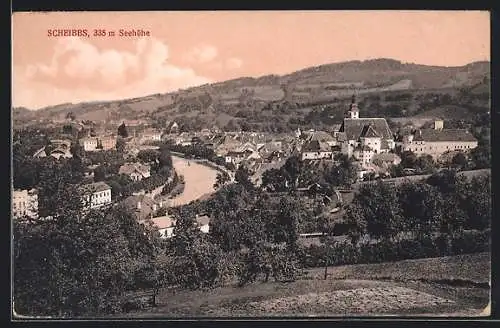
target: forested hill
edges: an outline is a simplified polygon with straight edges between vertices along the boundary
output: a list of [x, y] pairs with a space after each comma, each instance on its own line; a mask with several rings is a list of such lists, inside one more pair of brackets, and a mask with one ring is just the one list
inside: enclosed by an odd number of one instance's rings
[[[118, 101], [71, 104], [63, 104], [32, 111], [22, 108], [14, 108], [13, 113], [14, 122], [19, 122], [37, 119], [63, 119], [69, 112], [73, 112], [79, 119], [96, 121], [148, 117], [158, 120], [169, 118], [195, 125], [205, 124], [223, 127], [228, 124], [238, 125], [239, 120], [262, 112], [269, 111], [265, 116], [272, 116], [271, 121], [283, 115], [279, 111], [291, 111], [300, 108], [304, 115], [311, 111], [317, 105], [337, 103], [341, 100], [349, 98], [353, 92], [357, 93], [361, 98], [366, 95], [386, 93], [395, 94], [406, 92], [417, 94], [432, 92], [443, 92], [452, 93], [462, 90], [476, 90], [480, 93], [489, 93], [490, 62], [477, 62], [458, 67], [445, 67], [410, 64], [390, 59], [376, 59], [364, 61], [352, 61], [322, 65], [303, 69], [283, 76], [269, 75], [256, 78], [246, 77], [200, 86], [174, 92]], [[270, 122], [268, 117], [262, 121]]]

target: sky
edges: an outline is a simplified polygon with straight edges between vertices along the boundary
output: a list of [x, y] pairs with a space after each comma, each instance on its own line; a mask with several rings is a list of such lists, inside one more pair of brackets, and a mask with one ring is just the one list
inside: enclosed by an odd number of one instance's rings
[[[483, 11], [211, 11], [193, 12], [79, 12], [15, 13], [12, 17], [13, 62], [12, 67], [12, 97], [13, 107], [21, 106], [34, 109], [63, 103], [123, 99], [173, 91], [183, 88], [246, 76], [256, 77], [271, 74], [284, 74], [312, 66], [343, 61], [390, 58], [412, 63], [445, 66], [460, 66], [476, 61], [490, 60], [490, 13]], [[48, 36], [48, 29], [87, 29], [90, 36]], [[120, 29], [149, 31], [150, 36], [119, 36]], [[115, 36], [92, 36], [95, 29], [115, 31]]]

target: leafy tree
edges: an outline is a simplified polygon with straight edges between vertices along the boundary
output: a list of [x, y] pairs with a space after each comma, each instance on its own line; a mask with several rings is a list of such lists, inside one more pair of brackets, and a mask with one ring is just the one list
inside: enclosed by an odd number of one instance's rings
[[458, 168], [456, 169], [462, 170], [466, 169], [468, 164], [468, 160], [466, 156], [463, 152], [458, 152], [452, 159], [452, 164], [454, 168]]
[[156, 237], [152, 231], [138, 224], [133, 217], [121, 215], [116, 209], [82, 212], [79, 193], [65, 185], [58, 193], [59, 208], [54, 214], [52, 220], [41, 220], [27, 224], [21, 221], [14, 222], [14, 295], [16, 312], [25, 315], [79, 316], [106, 314], [119, 311], [123, 293], [133, 288], [135, 272], [148, 262], [155, 250], [152, 246]]
[[225, 172], [219, 172], [216, 177], [216, 181], [214, 184], [213, 188], [216, 190], [220, 188], [228, 182], [230, 182], [230, 178], [228, 174]]
[[71, 119], [69, 120], [74, 121], [76, 119], [76, 115], [72, 112], [68, 112], [66, 116], [66, 119]]
[[491, 166], [491, 155], [490, 148], [486, 146], [478, 146], [472, 150], [470, 155], [475, 169], [479, 169], [490, 168]]
[[442, 216], [443, 200], [440, 193], [437, 188], [424, 183], [404, 183], [399, 188], [399, 203], [401, 207], [402, 217], [404, 220], [404, 230], [414, 232], [420, 237], [430, 234], [439, 227], [442, 220]]
[[286, 186], [287, 178], [283, 171], [283, 170], [273, 168], [265, 171], [262, 175], [262, 179], [261, 188], [265, 190], [280, 192], [286, 191]]
[[349, 187], [356, 181], [357, 176], [356, 169], [351, 159], [347, 156], [343, 154], [338, 154], [335, 159], [335, 164], [328, 170], [326, 172], [325, 180], [329, 183], [334, 186], [338, 186]]
[[116, 150], [120, 153], [124, 153], [125, 151], [126, 143], [124, 139], [120, 137], [118, 137], [116, 143]]
[[361, 215], [366, 223], [366, 229], [371, 238], [394, 238], [403, 229], [403, 221], [401, 215], [401, 210], [399, 206], [396, 188], [380, 181], [376, 183], [362, 186], [359, 191], [355, 196], [353, 200], [353, 204], [358, 206], [353, 208], [362, 210]]
[[409, 151], [403, 151], [401, 154], [401, 160], [400, 165], [404, 168], [416, 168], [417, 158], [417, 157], [413, 152]]
[[364, 213], [363, 205], [356, 202], [348, 205], [345, 211], [345, 223], [348, 227], [347, 232], [350, 239], [352, 245], [357, 245], [361, 238], [367, 231], [367, 222], [365, 218]]
[[249, 190], [253, 190], [254, 186], [250, 178], [251, 175], [249, 170], [244, 166], [240, 165], [235, 173], [235, 181], [240, 184], [246, 189]]
[[126, 138], [128, 137], [128, 133], [127, 128], [125, 124], [126, 123], [122, 123], [118, 128], [118, 136], [123, 137], [121, 138]]
[[465, 222], [467, 228], [480, 230], [489, 229], [491, 222], [492, 205], [491, 182], [491, 175], [487, 174], [473, 177], [465, 189], [465, 200], [461, 204], [463, 209], [467, 215], [467, 222]]
[[284, 172], [288, 178], [287, 180], [289, 180], [294, 187], [297, 185], [298, 179], [301, 173], [302, 169], [302, 162], [298, 156], [290, 156], [286, 161], [283, 167]]
[[[432, 174], [436, 172], [436, 164], [434, 160], [431, 155], [422, 155], [415, 159], [414, 167], [412, 168], [416, 168], [420, 174]], [[409, 160], [408, 158], [413, 158], [410, 156], [408, 157], [407, 158], [407, 164], [413, 160], [413, 159]]]
[[142, 150], [137, 154], [137, 158], [144, 163], [157, 163], [159, 162], [160, 152], [156, 150]]

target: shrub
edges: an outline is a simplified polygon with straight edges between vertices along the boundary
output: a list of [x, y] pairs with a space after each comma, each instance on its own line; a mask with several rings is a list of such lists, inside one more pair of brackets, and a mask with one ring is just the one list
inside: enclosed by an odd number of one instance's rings
[[486, 252], [490, 251], [490, 230], [482, 231], [465, 231], [452, 237], [450, 246], [448, 240], [450, 236], [442, 235], [434, 238], [429, 236], [416, 239], [404, 239], [396, 242], [387, 240], [383, 240], [376, 243], [366, 243], [355, 246], [346, 241], [336, 243], [332, 245], [314, 245], [304, 248], [304, 255], [302, 258], [302, 262], [305, 267], [316, 267], [323, 266], [327, 254], [331, 255], [330, 263], [333, 265], [344, 265], [370, 263], [378, 263], [413, 259]]

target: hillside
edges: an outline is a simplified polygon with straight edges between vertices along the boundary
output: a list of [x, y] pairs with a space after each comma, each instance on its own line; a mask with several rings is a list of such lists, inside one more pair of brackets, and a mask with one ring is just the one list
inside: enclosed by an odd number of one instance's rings
[[330, 105], [343, 106], [345, 100], [355, 92], [362, 98], [371, 94], [388, 94], [406, 92], [414, 95], [430, 92], [454, 92], [460, 89], [470, 89], [479, 94], [489, 93], [490, 62], [477, 62], [459, 67], [441, 67], [402, 63], [391, 59], [377, 59], [364, 61], [353, 61], [316, 66], [297, 71], [283, 76], [269, 75], [256, 78], [246, 77], [195, 87], [166, 94], [157, 94], [144, 97], [117, 101], [65, 104], [43, 108], [36, 111], [29, 111], [24, 108], [14, 108], [13, 113], [14, 122], [41, 119], [63, 119], [69, 111], [75, 113], [79, 119], [98, 121], [127, 119], [150, 117], [156, 121], [164, 119], [175, 119], [184, 124], [205, 125], [241, 125], [237, 122], [250, 116], [258, 117], [254, 123], [265, 122], [272, 124], [293, 117], [300, 121], [318, 105]]

